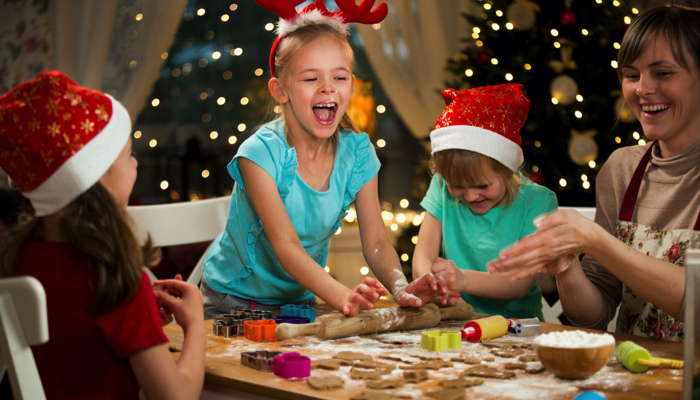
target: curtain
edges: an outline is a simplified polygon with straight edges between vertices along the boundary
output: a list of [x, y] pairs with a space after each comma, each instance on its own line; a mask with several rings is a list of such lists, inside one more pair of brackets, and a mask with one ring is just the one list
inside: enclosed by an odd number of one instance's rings
[[0, 94], [4, 93], [23, 81], [31, 79], [43, 70], [56, 69], [64, 72], [81, 85], [110, 93], [126, 107], [133, 121], [144, 106], [166, 58], [164, 54], [169, 48], [181, 21], [187, 0], [33, 0], [6, 0], [0, 8]]
[[447, 78], [446, 66], [449, 58], [458, 53], [461, 47], [461, 39], [469, 34], [469, 26], [462, 14], [477, 11], [479, 7], [466, 0], [383, 0], [389, 5], [389, 14], [377, 30], [374, 26], [357, 24], [356, 29], [361, 35], [370, 64], [401, 119], [416, 138], [423, 138], [428, 136], [435, 122], [445, 106], [439, 91], [444, 89]]

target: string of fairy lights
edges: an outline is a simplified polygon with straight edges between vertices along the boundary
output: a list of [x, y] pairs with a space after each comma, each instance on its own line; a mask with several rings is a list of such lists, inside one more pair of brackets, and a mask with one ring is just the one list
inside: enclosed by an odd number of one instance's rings
[[[504, 28], [509, 31], [515, 30], [528, 31], [536, 24], [535, 12], [539, 12], [539, 4], [521, 0], [502, 5], [506, 10], [495, 9], [494, 0], [478, 0], [485, 11], [489, 11], [492, 15], [482, 12], [480, 16], [485, 23], [486, 28], [496, 32]], [[551, 86], [551, 103], [555, 106], [570, 106], [572, 102], [584, 103], [584, 96], [578, 92], [578, 86], [574, 80], [567, 76], [568, 81], [562, 79], [558, 87]], [[597, 165], [597, 146], [590, 136], [581, 135], [583, 139], [588, 140], [587, 147], [589, 154], [585, 154], [585, 160], [576, 160], [577, 165], [586, 164], [593, 171]], [[553, 47], [562, 51], [562, 62], [554, 61], [560, 64], [566, 63], [564, 52], [565, 48], [570, 47], [569, 51], [573, 51], [573, 45], [572, 40], [560, 36], [560, 32], [553, 28], [548, 32], [554, 39], [552, 43]], [[620, 92], [620, 97], [615, 105], [616, 112], [622, 121], [628, 123], [636, 121], [632, 111], [624, 101]], [[485, 46], [484, 39], [490, 34], [482, 27], [474, 26], [470, 35], [474, 41], [473, 45], [480, 49]], [[622, 16], [622, 22], [627, 26], [640, 11], [636, 8], [630, 8], [631, 15]], [[482, 52], [483, 64], [499, 65], [499, 59]], [[576, 120], [585, 120], [586, 116], [585, 112], [574, 106], [570, 112]], [[566, 9], [574, 19], [567, 22], [562, 20], [563, 25], [575, 25], [575, 15], [571, 10], [571, 0], [564, 2]], [[588, 174], [580, 174], [580, 185], [585, 189], [591, 189], [591, 184]], [[633, 131], [632, 136], [638, 145], [645, 145], [647, 141], [639, 131]], [[515, 80], [516, 71], [507, 71], [502, 76], [508, 82]], [[578, 31], [582, 37], [590, 37], [595, 29], [582, 28]], [[478, 72], [471, 68], [466, 68], [463, 75], [470, 79]], [[521, 68], [525, 71], [530, 72], [534, 66], [522, 60]], [[557, 182], [562, 189], [570, 183], [563, 177]], [[620, 42], [612, 41], [611, 46], [616, 50], [620, 50]], [[624, 140], [619, 136], [614, 136], [613, 140], [617, 144], [621, 144]], [[609, 3], [616, 7], [624, 6], [620, 1], [616, 0]], [[616, 60], [611, 60], [609, 66], [615, 70], [618, 66]], [[540, 169], [537, 165], [532, 165], [532, 172], [538, 173]], [[603, 4], [605, 0], [589, 0], [599, 5]], [[542, 146], [541, 141], [534, 141], [534, 146], [538, 148]], [[512, 7], [520, 12], [509, 13]], [[562, 19], [567, 17], [562, 13]], [[548, 6], [542, 3], [542, 7]]]

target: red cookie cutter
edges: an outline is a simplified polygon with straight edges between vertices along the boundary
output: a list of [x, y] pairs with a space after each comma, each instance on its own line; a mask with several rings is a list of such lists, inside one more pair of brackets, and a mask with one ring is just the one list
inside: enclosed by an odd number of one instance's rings
[[250, 340], [257, 341], [268, 341], [277, 340], [275, 330], [278, 325], [274, 320], [262, 320], [258, 321], [244, 321], [244, 337]]
[[310, 358], [291, 351], [290, 353], [285, 353], [280, 356], [274, 357], [273, 370], [274, 368], [274, 374], [285, 379], [300, 378], [305, 378], [310, 376], [311, 364]]

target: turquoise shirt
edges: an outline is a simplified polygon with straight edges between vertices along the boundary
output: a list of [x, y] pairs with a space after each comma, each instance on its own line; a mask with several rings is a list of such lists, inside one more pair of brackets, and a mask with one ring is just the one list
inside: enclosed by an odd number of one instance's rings
[[[510, 205], [496, 207], [483, 214], [473, 213], [469, 206], [450, 195], [444, 180], [437, 174], [433, 176], [428, 192], [420, 205], [442, 223], [442, 247], [443, 257], [454, 262], [458, 268], [486, 272], [487, 262], [497, 259], [501, 250], [513, 244], [521, 238], [535, 232], [533, 219], [556, 210], [557, 202], [555, 194], [549, 190], [532, 182], [522, 174], [517, 173], [522, 183], [517, 196]], [[462, 298], [474, 307], [476, 312], [516, 318], [526, 318], [537, 317], [543, 320], [541, 298], [541, 291], [534, 283], [527, 295], [520, 300], [508, 301], [499, 301], [463, 293]]]
[[242, 144], [234, 158], [228, 166], [229, 173], [235, 181], [225, 230], [215, 239], [207, 255], [203, 268], [203, 275], [206, 282], [213, 290], [270, 305], [291, 303], [310, 299], [315, 295], [298, 283], [283, 269], [273, 250], [246, 189], [238, 163], [240, 156], [253, 161], [273, 177], [285, 208], [303, 246], [311, 258], [319, 264], [319, 273], [324, 273], [330, 240], [342, 223], [343, 218], [361, 187], [378, 173], [380, 164], [373, 146], [365, 133], [357, 134], [350, 131], [341, 131], [328, 191], [318, 192], [306, 184], [297, 172], [297, 157], [295, 148], [289, 148], [283, 130], [283, 121], [277, 120], [264, 126]]

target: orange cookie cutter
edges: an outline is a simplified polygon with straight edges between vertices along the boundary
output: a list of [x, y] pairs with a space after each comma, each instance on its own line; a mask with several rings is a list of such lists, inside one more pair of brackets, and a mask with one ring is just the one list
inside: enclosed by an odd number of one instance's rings
[[257, 341], [268, 341], [277, 340], [275, 330], [278, 325], [273, 319], [267, 319], [269, 320], [251, 321], [244, 321], [244, 337], [250, 340]]

